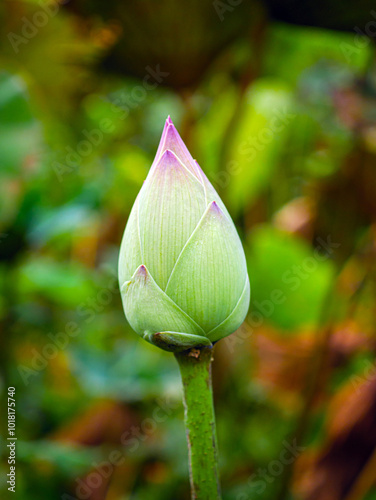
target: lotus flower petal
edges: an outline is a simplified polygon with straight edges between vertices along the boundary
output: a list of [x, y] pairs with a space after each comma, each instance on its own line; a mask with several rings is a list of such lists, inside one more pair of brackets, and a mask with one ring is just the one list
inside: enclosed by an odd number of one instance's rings
[[160, 287], [165, 290], [168, 279], [176, 261], [183, 247], [197, 225], [205, 209], [205, 194], [203, 186], [191, 172], [185, 168], [172, 151], [166, 150], [155, 167], [150, 173], [140, 193], [139, 200], [139, 226], [142, 256], [142, 263], [146, 265]]
[[216, 202], [211, 202], [197, 227], [188, 241], [180, 255], [172, 272], [165, 291], [179, 307], [185, 311], [189, 311], [190, 316], [205, 332], [209, 332], [225, 320], [234, 309], [243, 291], [247, 273], [244, 252], [238, 235], [232, 223], [218, 206]]
[[192, 157], [169, 118], [166, 122], [155, 160], [137, 198], [128, 220], [120, 250], [119, 267], [119, 276], [125, 313], [132, 328], [147, 341], [163, 349], [177, 352], [194, 347], [208, 346], [236, 330], [244, 319], [249, 306], [250, 288], [244, 253], [237, 231], [227, 210], [214, 188], [198, 164]]
[[148, 335], [168, 330], [196, 335], [203, 335], [203, 330], [165, 294], [157, 285], [145, 266], [141, 265], [136, 271], [130, 281], [127, 281], [122, 287], [121, 291], [125, 313], [128, 320], [133, 329], [141, 336], [149, 340]]
[[165, 124], [161, 139], [151, 171], [153, 170], [166, 149], [172, 151], [186, 167], [199, 181], [203, 186], [206, 199], [206, 205], [215, 200], [224, 213], [232, 220], [225, 206], [214, 188], [197, 162], [191, 155], [169, 117], [168, 117]]
[[187, 148], [169, 117], [168, 117], [165, 124], [161, 139], [154, 162], [152, 168], [158, 163], [165, 150], [169, 150], [173, 152], [193, 175], [200, 181], [201, 181], [200, 173], [201, 169], [192, 157]]
[[243, 322], [246, 315], [248, 311], [250, 298], [250, 285], [248, 276], [247, 275], [245, 285], [241, 297], [236, 305], [233, 310], [225, 320], [207, 334], [208, 339], [212, 341], [210, 342], [215, 342], [228, 334], [228, 332], [233, 332], [238, 329]]
[[139, 194], [134, 204], [127, 222], [120, 249], [119, 260], [119, 282], [121, 287], [125, 282], [130, 280], [135, 271], [142, 263], [140, 240], [138, 226], [138, 206]]

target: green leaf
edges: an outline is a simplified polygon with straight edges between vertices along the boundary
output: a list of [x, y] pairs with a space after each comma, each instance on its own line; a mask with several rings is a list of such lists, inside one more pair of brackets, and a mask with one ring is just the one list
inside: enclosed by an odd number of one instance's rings
[[8, 74], [7, 72], [0, 72], [0, 151], [1, 165], [2, 169], [1, 174], [17, 174], [27, 161], [35, 160], [41, 148], [42, 140], [41, 129], [31, 110], [26, 86], [23, 80], [17, 76]]
[[61, 262], [54, 261], [50, 258], [42, 256], [34, 257], [27, 261], [24, 261], [14, 276], [16, 288], [18, 292], [26, 297], [37, 295], [57, 303], [61, 306], [75, 307], [81, 302], [87, 300], [95, 291], [94, 281], [86, 268], [77, 263]]
[[292, 108], [292, 98], [291, 93], [286, 86], [278, 80], [266, 79], [261, 79], [251, 86], [245, 98], [243, 110], [235, 131], [229, 154], [229, 158], [232, 164], [231, 181], [229, 185], [229, 193], [228, 200], [234, 212], [239, 212], [244, 206], [248, 208], [260, 194], [269, 186], [283, 148], [296, 115]]
[[254, 231], [250, 243], [250, 251], [247, 255], [248, 259], [249, 272], [252, 277], [253, 295], [251, 311], [261, 314], [265, 320], [291, 333], [301, 328], [315, 327], [318, 323], [334, 270], [324, 248], [318, 248], [318, 253], [304, 241], [290, 234], [285, 233], [272, 227], [264, 226]]
[[351, 33], [320, 29], [304, 26], [296, 26], [281, 24], [274, 24], [271, 28], [268, 42], [269, 48], [265, 62], [266, 73], [274, 75], [295, 86], [301, 77], [310, 68], [321, 61], [329, 61], [332, 68], [340, 64], [345, 68], [347, 66], [360, 76], [367, 67], [369, 59], [372, 55], [372, 45], [368, 43], [354, 43], [355, 32]]

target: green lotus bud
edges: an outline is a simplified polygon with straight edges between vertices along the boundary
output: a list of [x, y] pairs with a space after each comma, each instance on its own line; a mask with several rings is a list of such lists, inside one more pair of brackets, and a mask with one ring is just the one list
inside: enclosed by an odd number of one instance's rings
[[243, 322], [249, 308], [250, 290], [245, 257], [241, 242], [230, 216], [215, 190], [197, 163], [193, 159], [172, 123], [168, 117], [155, 159], [130, 214], [121, 245], [119, 263], [119, 278], [125, 314], [132, 328], [146, 340], [166, 350], [175, 351], [208, 345], [234, 332]]

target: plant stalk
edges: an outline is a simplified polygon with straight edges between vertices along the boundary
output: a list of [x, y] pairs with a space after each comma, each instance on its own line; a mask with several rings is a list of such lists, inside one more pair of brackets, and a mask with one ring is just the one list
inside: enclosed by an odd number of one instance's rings
[[190, 480], [192, 496], [192, 500], [221, 500], [220, 481], [218, 467], [218, 456], [215, 419], [212, 388], [211, 369], [212, 354], [213, 348], [204, 347], [200, 349], [193, 349], [175, 354], [180, 369], [183, 386], [183, 397], [185, 412], [185, 422], [189, 455]]

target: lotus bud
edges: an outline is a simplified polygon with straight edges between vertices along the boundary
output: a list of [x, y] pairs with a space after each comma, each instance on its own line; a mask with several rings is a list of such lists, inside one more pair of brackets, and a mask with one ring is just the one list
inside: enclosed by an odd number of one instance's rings
[[119, 262], [119, 281], [125, 314], [129, 323], [136, 333], [151, 343], [165, 350], [177, 352], [195, 347], [207, 346], [232, 333], [241, 325], [248, 311], [250, 296], [250, 288], [245, 257], [241, 242], [231, 218], [219, 196], [197, 163], [193, 159], [169, 117], [166, 122], [154, 162], [132, 208], [121, 244]]

